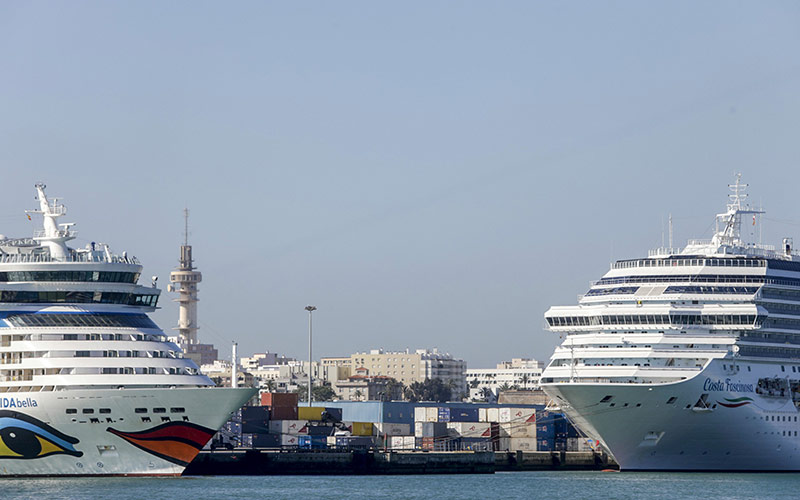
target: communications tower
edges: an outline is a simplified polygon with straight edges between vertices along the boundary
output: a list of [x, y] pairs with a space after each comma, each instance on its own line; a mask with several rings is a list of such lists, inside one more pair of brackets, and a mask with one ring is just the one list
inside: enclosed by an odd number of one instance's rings
[[170, 273], [171, 290], [180, 294], [175, 301], [179, 303], [179, 320], [178, 325], [175, 329], [179, 334], [179, 344], [184, 345], [198, 344], [197, 333], [198, 328], [197, 317], [197, 301], [198, 284], [202, 279], [202, 275], [193, 265], [192, 246], [188, 244], [188, 222], [189, 212], [187, 207], [184, 211], [185, 224], [184, 243], [180, 249], [180, 266]]

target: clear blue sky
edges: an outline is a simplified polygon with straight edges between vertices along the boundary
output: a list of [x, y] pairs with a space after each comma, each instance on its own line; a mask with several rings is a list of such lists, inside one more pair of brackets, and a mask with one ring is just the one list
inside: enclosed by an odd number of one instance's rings
[[[800, 244], [800, 92], [800, 5], [796, 2], [196, 2], [5, 2], [0, 3], [0, 233], [23, 237], [34, 229], [21, 210], [34, 207], [34, 182], [46, 181], [49, 194], [63, 196], [82, 238], [76, 242], [103, 241], [139, 257], [164, 288], [177, 259], [185, 204], [191, 209], [191, 240], [201, 272], [200, 337], [228, 352], [231, 338], [240, 342], [242, 354], [267, 350], [303, 357], [306, 351], [306, 304], [315, 304], [315, 353], [340, 356], [368, 348], [439, 347], [481, 368], [518, 355], [548, 358], [559, 337], [543, 330], [543, 313], [551, 304], [570, 304], [617, 259], [640, 256], [661, 243], [662, 219], [674, 214], [676, 241], [706, 236], [736, 171], [742, 171], [754, 199], [766, 207], [765, 243], [792, 234]], [[165, 291], [155, 319], [167, 330], [177, 322], [177, 308]]]

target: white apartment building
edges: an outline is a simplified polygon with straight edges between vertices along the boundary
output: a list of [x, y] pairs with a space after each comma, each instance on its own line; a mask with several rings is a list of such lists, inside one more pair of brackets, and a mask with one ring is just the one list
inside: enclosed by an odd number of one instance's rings
[[453, 382], [453, 398], [468, 394], [465, 376], [466, 364], [464, 360], [454, 358], [448, 353], [440, 353], [436, 348], [432, 350], [424, 349], [400, 351], [385, 351], [378, 349], [367, 352], [355, 353], [350, 356], [350, 361], [351, 368], [354, 372], [360, 368], [365, 368], [371, 376], [385, 376], [393, 378], [407, 386], [415, 382], [423, 382], [428, 379], [439, 378], [445, 383]]
[[538, 388], [539, 379], [544, 368], [544, 364], [537, 360], [522, 358], [515, 358], [510, 361], [504, 361], [498, 364], [495, 369], [472, 369], [466, 370], [466, 379], [469, 390], [469, 399], [484, 400], [484, 388], [488, 388], [497, 397], [500, 387], [515, 387], [521, 389], [531, 389]]

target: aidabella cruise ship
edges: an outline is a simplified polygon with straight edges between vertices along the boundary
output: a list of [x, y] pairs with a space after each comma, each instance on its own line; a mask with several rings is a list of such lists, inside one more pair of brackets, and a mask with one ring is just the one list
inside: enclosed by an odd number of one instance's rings
[[624, 470], [800, 470], [800, 421], [800, 260], [787, 237], [778, 250], [752, 241], [761, 211], [746, 206], [744, 188], [737, 177], [725, 212], [716, 216], [717, 227], [711, 241], [690, 240], [684, 249], [657, 249], [646, 258], [619, 261], [572, 306], [553, 306], [544, 314], [550, 329], [564, 338], [541, 377], [542, 387], [582, 431], [604, 444]]
[[33, 238], [9, 239], [0, 235], [0, 475], [178, 475], [230, 416], [253, 395], [254, 389], [217, 388], [166, 336], [147, 315], [156, 309], [160, 291], [154, 286], [138, 285], [142, 267], [135, 258], [111, 253], [108, 246], [92, 243], [83, 248], [69, 248], [66, 243], [76, 235], [71, 223], [57, 224], [57, 219], [66, 214], [65, 206], [47, 200], [44, 185], [38, 184], [39, 209], [27, 212], [43, 216], [43, 229], [35, 232]]

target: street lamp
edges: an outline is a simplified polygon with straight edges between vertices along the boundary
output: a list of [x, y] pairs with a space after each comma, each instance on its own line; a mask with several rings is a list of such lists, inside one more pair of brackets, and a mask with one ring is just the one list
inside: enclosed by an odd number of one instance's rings
[[309, 314], [308, 318], [309, 338], [309, 356], [308, 379], [308, 406], [310, 407], [312, 404], [312, 312], [316, 310], [316, 306], [309, 305], [304, 308]]

